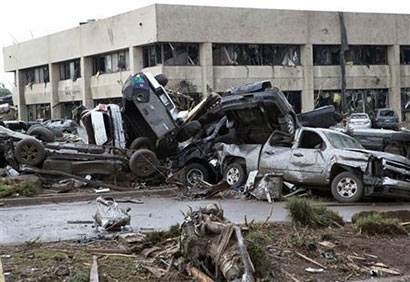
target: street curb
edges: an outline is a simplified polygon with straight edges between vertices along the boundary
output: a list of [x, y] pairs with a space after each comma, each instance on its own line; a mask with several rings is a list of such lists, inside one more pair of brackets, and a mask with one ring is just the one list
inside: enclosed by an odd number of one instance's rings
[[40, 197], [8, 198], [0, 199], [0, 208], [7, 207], [13, 207], [35, 205], [50, 204], [63, 203], [94, 200], [100, 196], [107, 196], [119, 199], [119, 198], [132, 197], [149, 197], [153, 196], [170, 197], [177, 195], [179, 191], [179, 189], [175, 187], [170, 188], [159, 188], [151, 189], [147, 188], [143, 190], [131, 191], [114, 192], [97, 194], [86, 193], [82, 193], [60, 194], [61, 195], [43, 197], [39, 196]]
[[394, 277], [382, 278], [378, 278], [362, 280], [354, 280], [354, 282], [410, 282], [410, 277], [409, 275], [405, 275], [405, 276]]

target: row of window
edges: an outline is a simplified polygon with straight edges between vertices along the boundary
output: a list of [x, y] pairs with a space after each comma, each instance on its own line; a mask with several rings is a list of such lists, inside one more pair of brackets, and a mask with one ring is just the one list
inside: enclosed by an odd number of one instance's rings
[[[273, 65], [296, 66], [301, 64], [300, 57], [300, 45], [251, 44], [213, 44], [212, 50], [213, 64], [218, 66], [229, 65]], [[150, 67], [159, 65], [178, 66], [192, 66], [199, 65], [199, 44], [189, 43], [158, 43], [143, 47], [143, 67]], [[346, 62], [355, 65], [383, 65], [387, 64], [387, 46], [371, 45], [352, 45], [345, 53]], [[93, 75], [129, 70], [129, 49], [93, 56]], [[340, 65], [340, 45], [313, 45], [313, 65]], [[75, 80], [81, 76], [81, 68], [80, 59], [60, 63], [60, 80], [64, 80], [68, 79]], [[48, 65], [38, 67], [25, 70], [26, 84], [43, 83], [49, 82], [49, 72]], [[410, 46], [400, 46], [400, 60], [401, 64], [410, 64]]]

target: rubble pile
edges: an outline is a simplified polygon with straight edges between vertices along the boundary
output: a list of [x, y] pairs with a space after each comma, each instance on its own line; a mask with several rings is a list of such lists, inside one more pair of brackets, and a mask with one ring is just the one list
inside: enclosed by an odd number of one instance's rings
[[[367, 196], [381, 196], [410, 197], [410, 132], [405, 130], [397, 131], [370, 129], [366, 132], [360, 129], [352, 116], [352, 124], [347, 131], [338, 128], [344, 117], [337, 113], [333, 105], [324, 106], [306, 113], [296, 114], [283, 93], [268, 81], [263, 81], [231, 88], [222, 95], [212, 92], [195, 106], [189, 96], [165, 88], [168, 81], [164, 75], [153, 76], [149, 73], [141, 72], [127, 78], [122, 89], [123, 101], [121, 105], [113, 104], [101, 104], [91, 110], [79, 105], [73, 112], [73, 120], [52, 120], [40, 122], [4, 122], [0, 127], [0, 144], [3, 153], [1, 158], [4, 174], [34, 174], [43, 176], [46, 186], [61, 192], [70, 191], [69, 184], [85, 183], [74, 187], [94, 187], [98, 193], [113, 190], [122, 191], [169, 184], [178, 184], [187, 193], [186, 198], [209, 198], [231, 188], [254, 198], [271, 202], [282, 198], [282, 183], [289, 183], [297, 188], [327, 187], [335, 199], [341, 202], [356, 202]], [[389, 109], [382, 109], [377, 114], [383, 117], [395, 116]], [[397, 153], [393, 154], [366, 150], [363, 145], [367, 148]]]

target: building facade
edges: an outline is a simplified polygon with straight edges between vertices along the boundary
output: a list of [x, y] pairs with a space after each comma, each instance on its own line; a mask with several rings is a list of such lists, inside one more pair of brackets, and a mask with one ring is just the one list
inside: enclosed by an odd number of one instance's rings
[[[5, 71], [14, 72], [16, 86], [13, 90], [13, 97], [21, 119], [57, 118], [70, 116], [71, 107], [81, 104], [91, 107], [100, 102], [120, 102], [122, 84], [131, 74], [143, 70], [154, 74], [163, 73], [170, 79], [167, 87], [183, 92], [207, 94], [208, 86], [217, 92], [223, 92], [232, 86], [263, 80], [270, 80], [284, 92], [297, 111], [307, 111], [322, 105], [340, 103], [341, 75], [340, 61], [341, 27], [338, 13], [327, 12], [235, 8], [187, 6], [156, 4], [115, 16], [89, 23], [68, 30], [3, 48]], [[381, 107], [393, 107], [403, 119], [407, 119], [410, 93], [410, 15], [355, 13], [343, 13], [349, 48], [346, 57], [346, 86], [349, 106], [357, 110]]]

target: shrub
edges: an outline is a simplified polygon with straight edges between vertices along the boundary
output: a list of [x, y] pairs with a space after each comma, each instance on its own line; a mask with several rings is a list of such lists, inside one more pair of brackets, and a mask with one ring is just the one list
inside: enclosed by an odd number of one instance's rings
[[362, 216], [358, 218], [355, 224], [362, 232], [370, 235], [383, 234], [388, 234], [392, 235], [399, 234], [407, 234], [406, 230], [401, 226], [398, 219], [383, 217], [377, 213], [373, 213]]
[[304, 198], [294, 197], [287, 200], [286, 207], [293, 222], [299, 224], [303, 226], [315, 227], [324, 227], [335, 226], [339, 227], [344, 224], [342, 217], [338, 213], [331, 210], [321, 204], [312, 202], [312, 201]]

